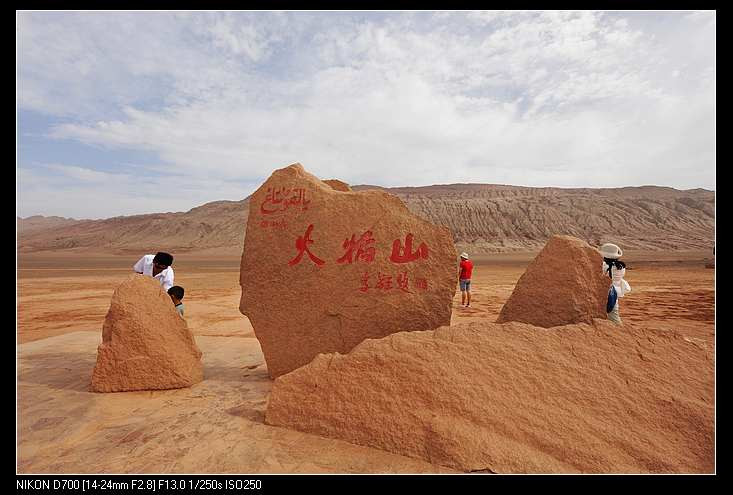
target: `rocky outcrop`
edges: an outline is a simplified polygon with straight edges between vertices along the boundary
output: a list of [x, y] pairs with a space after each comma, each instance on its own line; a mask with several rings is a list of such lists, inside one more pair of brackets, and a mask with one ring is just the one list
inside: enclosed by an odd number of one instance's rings
[[711, 473], [715, 470], [714, 442], [714, 377], [711, 352], [675, 332], [638, 329], [627, 325], [622, 332], [611, 322], [596, 319], [592, 325], [582, 324], [545, 329], [519, 323], [474, 322], [422, 332], [404, 332], [361, 343], [348, 354], [320, 354], [309, 364], [275, 380], [266, 412], [266, 423], [378, 448], [462, 470], [502, 473]]
[[46, 250], [83, 249], [103, 249], [111, 251], [129, 251], [136, 256], [154, 246], [159, 250], [169, 252], [182, 252], [215, 248], [241, 249], [249, 204], [248, 200], [236, 201], [217, 201], [194, 208], [184, 213], [160, 213], [117, 217], [101, 220], [79, 220], [60, 227], [24, 230], [23, 221], [19, 221], [18, 252], [30, 252]]
[[603, 189], [576, 188], [569, 189], [470, 184], [456, 184], [418, 188], [393, 188], [388, 191], [401, 197], [414, 213], [436, 224], [450, 226], [460, 250], [479, 252], [498, 252], [518, 250], [539, 250], [553, 234], [573, 235], [595, 245], [612, 242], [622, 245], [629, 250], [707, 250], [711, 249], [714, 237], [715, 193], [701, 189], [679, 191], [673, 188], [650, 186]]
[[529, 265], [518, 281], [512, 293], [500, 312], [497, 322], [519, 321], [546, 328], [556, 326], [582, 322], [589, 323], [595, 318], [607, 318], [605, 309], [611, 280], [602, 274], [602, 258], [598, 251], [582, 240], [569, 236], [552, 236], [543, 249]]
[[23, 218], [17, 217], [17, 228], [19, 232], [28, 233], [36, 231], [50, 230], [51, 229], [69, 227], [75, 224], [84, 221], [74, 219], [55, 216], [47, 216], [36, 215], [31, 217]]
[[240, 272], [242, 291], [240, 311], [250, 319], [266, 360], [270, 376], [276, 377], [308, 363], [319, 353], [337, 352], [346, 353], [366, 338], [379, 338], [394, 332], [432, 329], [450, 323], [452, 298], [456, 289], [456, 253], [450, 232], [447, 228], [435, 226], [411, 213], [399, 198], [381, 191], [355, 192], [336, 190], [305, 171], [299, 163], [276, 171], [252, 196]]
[[156, 390], [188, 387], [204, 379], [200, 352], [185, 321], [177, 313], [169, 296], [161, 287], [158, 281], [150, 277], [136, 274], [131, 276], [115, 290], [103, 327], [102, 342], [98, 348], [97, 361], [92, 375], [91, 390], [97, 392], [113, 392], [139, 390]]
[[[715, 192], [699, 189], [682, 191], [670, 188], [648, 186], [611, 189], [575, 189], [541, 188], [479, 184], [455, 184], [451, 185], [406, 188], [378, 188], [374, 186], [353, 186], [354, 190], [378, 189], [398, 196], [414, 214], [434, 224], [447, 226], [451, 231], [459, 249], [473, 253], [527, 250], [539, 250], [553, 234], [574, 235], [596, 246], [613, 241], [628, 250], [710, 250], [713, 244], [715, 225]], [[91, 248], [143, 251], [154, 245], [159, 249], [171, 252], [228, 247], [241, 252], [248, 212], [249, 200], [208, 203], [184, 213], [164, 213], [72, 222], [66, 225], [53, 227], [51, 222], [34, 222], [45, 227], [30, 229], [32, 222], [19, 221], [18, 247], [21, 253], [48, 249]], [[338, 190], [342, 183], [328, 182]]]

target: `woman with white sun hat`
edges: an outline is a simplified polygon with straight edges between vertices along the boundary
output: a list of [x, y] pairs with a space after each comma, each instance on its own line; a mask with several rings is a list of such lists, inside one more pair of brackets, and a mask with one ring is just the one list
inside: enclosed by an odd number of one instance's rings
[[603, 257], [602, 270], [604, 275], [608, 274], [611, 281], [606, 310], [608, 319], [618, 324], [622, 324], [620, 316], [618, 298], [624, 297], [626, 293], [631, 292], [631, 288], [624, 278], [625, 274], [625, 263], [619, 259], [623, 254], [621, 248], [614, 244], [610, 243], [604, 243], [599, 250]]

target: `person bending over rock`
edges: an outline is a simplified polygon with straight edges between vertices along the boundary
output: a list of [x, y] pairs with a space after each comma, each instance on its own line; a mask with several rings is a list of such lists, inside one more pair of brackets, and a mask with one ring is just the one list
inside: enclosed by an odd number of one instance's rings
[[466, 308], [470, 306], [471, 298], [471, 293], [470, 289], [473, 264], [467, 253], [464, 252], [460, 254], [461, 260], [459, 266], [459, 283], [461, 292], [462, 306], [465, 304]]
[[602, 268], [604, 275], [607, 274], [611, 280], [608, 299], [606, 308], [608, 319], [617, 324], [622, 324], [620, 316], [618, 300], [631, 290], [630, 285], [624, 280], [625, 272], [625, 263], [619, 259], [622, 254], [622, 250], [614, 244], [606, 243], [600, 249], [603, 259]]
[[184, 317], [184, 306], [182, 302], [184, 295], [184, 289], [180, 286], [172, 286], [167, 292], [171, 298], [175, 306], [176, 310], [181, 317]]
[[145, 255], [134, 265], [133, 270], [137, 273], [150, 276], [159, 280], [162, 287], [166, 291], [172, 287], [174, 282], [174, 273], [172, 268], [173, 258], [169, 253], [163, 252], [159, 252], [155, 255]]

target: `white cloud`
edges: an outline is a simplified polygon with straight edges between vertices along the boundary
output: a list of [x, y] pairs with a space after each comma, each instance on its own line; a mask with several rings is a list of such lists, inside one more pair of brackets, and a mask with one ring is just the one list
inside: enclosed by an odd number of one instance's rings
[[715, 25], [716, 21], [716, 11], [695, 11], [687, 14], [686, 18], [694, 22], [699, 22], [699, 23]]
[[75, 117], [53, 128], [52, 137], [116, 149], [144, 150], [155, 153], [193, 184], [204, 180], [252, 180], [297, 160], [317, 175], [359, 183], [407, 185], [453, 182], [485, 182], [533, 185], [606, 186], [651, 183], [681, 187], [714, 186], [715, 45], [714, 16], [667, 15], [669, 23], [654, 23], [655, 13], [613, 14], [594, 12], [492, 12], [392, 14], [385, 19], [310, 13], [268, 14], [266, 21], [255, 14], [127, 14], [28, 15], [20, 19], [20, 107]]
[[186, 211], [193, 207], [212, 201], [223, 200], [240, 200], [257, 188], [259, 184], [237, 184], [215, 178], [193, 178], [177, 175], [164, 176], [105, 173], [82, 167], [58, 164], [49, 164], [30, 168], [18, 168], [18, 215], [24, 217], [40, 214], [89, 219], [108, 218], [113, 216], [175, 211]]
[[92, 183], [101, 184], [122, 181], [129, 181], [130, 177], [128, 174], [109, 173], [78, 166], [58, 164], [50, 164], [45, 167], [58, 172], [63, 176], [82, 183]]

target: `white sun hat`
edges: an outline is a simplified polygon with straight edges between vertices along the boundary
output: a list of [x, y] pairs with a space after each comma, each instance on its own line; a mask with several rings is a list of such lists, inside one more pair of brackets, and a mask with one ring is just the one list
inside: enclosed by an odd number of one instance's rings
[[605, 258], [614, 259], [618, 259], [623, 255], [623, 251], [617, 245], [610, 243], [605, 243], [600, 247], [600, 251], [601, 255]]
[[464, 252], [460, 254], [460, 257], [465, 259], [469, 259], [468, 253]]

